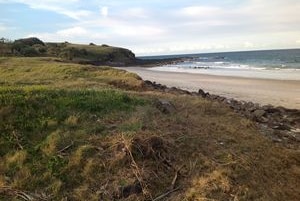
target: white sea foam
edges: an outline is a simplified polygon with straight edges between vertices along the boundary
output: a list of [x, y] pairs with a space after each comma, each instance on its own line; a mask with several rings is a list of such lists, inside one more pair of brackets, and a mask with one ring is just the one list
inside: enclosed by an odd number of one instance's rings
[[160, 71], [170, 72], [193, 73], [223, 76], [245, 77], [252, 78], [271, 79], [286, 80], [300, 80], [300, 69], [285, 69], [277, 68], [279, 69], [272, 68], [256, 67], [244, 65], [221, 66], [216, 67], [208, 66], [189, 66], [191, 67], [176, 65], [171, 65], [167, 66], [164, 66], [149, 68], [149, 70]]

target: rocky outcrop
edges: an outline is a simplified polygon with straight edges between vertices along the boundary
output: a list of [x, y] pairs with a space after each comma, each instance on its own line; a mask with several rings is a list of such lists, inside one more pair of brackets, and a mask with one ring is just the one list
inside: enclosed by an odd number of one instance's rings
[[[169, 88], [169, 87], [149, 81], [145, 81], [144, 84], [146, 88], [153, 90], [175, 94], [182, 94], [194, 96], [198, 96], [212, 101], [216, 101], [229, 107], [237, 113], [247, 118], [256, 123], [261, 129], [262, 133], [271, 139], [275, 142], [283, 143], [292, 149], [295, 146], [300, 146], [300, 110], [294, 109], [289, 109], [282, 107], [276, 107], [272, 105], [260, 105], [256, 103], [236, 100], [231, 98], [210, 94], [201, 89], [198, 90], [198, 92], [191, 92], [174, 87]], [[161, 105], [167, 108], [166, 104], [162, 100]]]

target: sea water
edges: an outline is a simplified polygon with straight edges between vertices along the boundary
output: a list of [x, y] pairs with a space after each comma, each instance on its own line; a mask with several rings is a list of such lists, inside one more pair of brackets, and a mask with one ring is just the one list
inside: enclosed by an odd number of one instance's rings
[[214, 53], [201, 54], [179, 55], [166, 56], [144, 57], [142, 59], [153, 59], [176, 58], [183, 58], [180, 62], [173, 64], [165, 65], [152, 68], [150, 70], [171, 72], [194, 73], [225, 76], [232, 76], [256, 78], [290, 80], [300, 80], [300, 49], [292, 49], [288, 50], [274, 50], [254, 51], [236, 52]]

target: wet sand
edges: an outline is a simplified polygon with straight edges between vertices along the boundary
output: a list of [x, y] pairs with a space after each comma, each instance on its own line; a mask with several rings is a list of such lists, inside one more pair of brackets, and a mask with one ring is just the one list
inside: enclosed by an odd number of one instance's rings
[[170, 87], [176, 87], [192, 91], [198, 91], [200, 88], [209, 93], [223, 96], [229, 98], [234, 98], [238, 100], [252, 101], [263, 105], [270, 104], [277, 106], [282, 106], [293, 109], [300, 109], [300, 81], [267, 79], [246, 78], [238, 77], [220, 76], [200, 74], [170, 72], [167, 72], [150, 70], [146, 68], [132, 67], [120, 68], [135, 73], [145, 80], [155, 81], [155, 82], [166, 85]]

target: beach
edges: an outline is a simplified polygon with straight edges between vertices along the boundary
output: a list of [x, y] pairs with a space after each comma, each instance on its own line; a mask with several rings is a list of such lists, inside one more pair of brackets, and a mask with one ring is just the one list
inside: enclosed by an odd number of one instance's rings
[[300, 80], [288, 80], [266, 79], [250, 78], [227, 76], [222, 76], [201, 74], [177, 72], [168, 72], [151, 70], [150, 68], [134, 67], [125, 67], [120, 69], [123, 69], [138, 74], [143, 80], [148, 80], [172, 87], [176, 87], [191, 91], [197, 91], [201, 89], [209, 93], [239, 100], [250, 101], [264, 105], [270, 104], [276, 106], [281, 106], [292, 109], [300, 109]]

